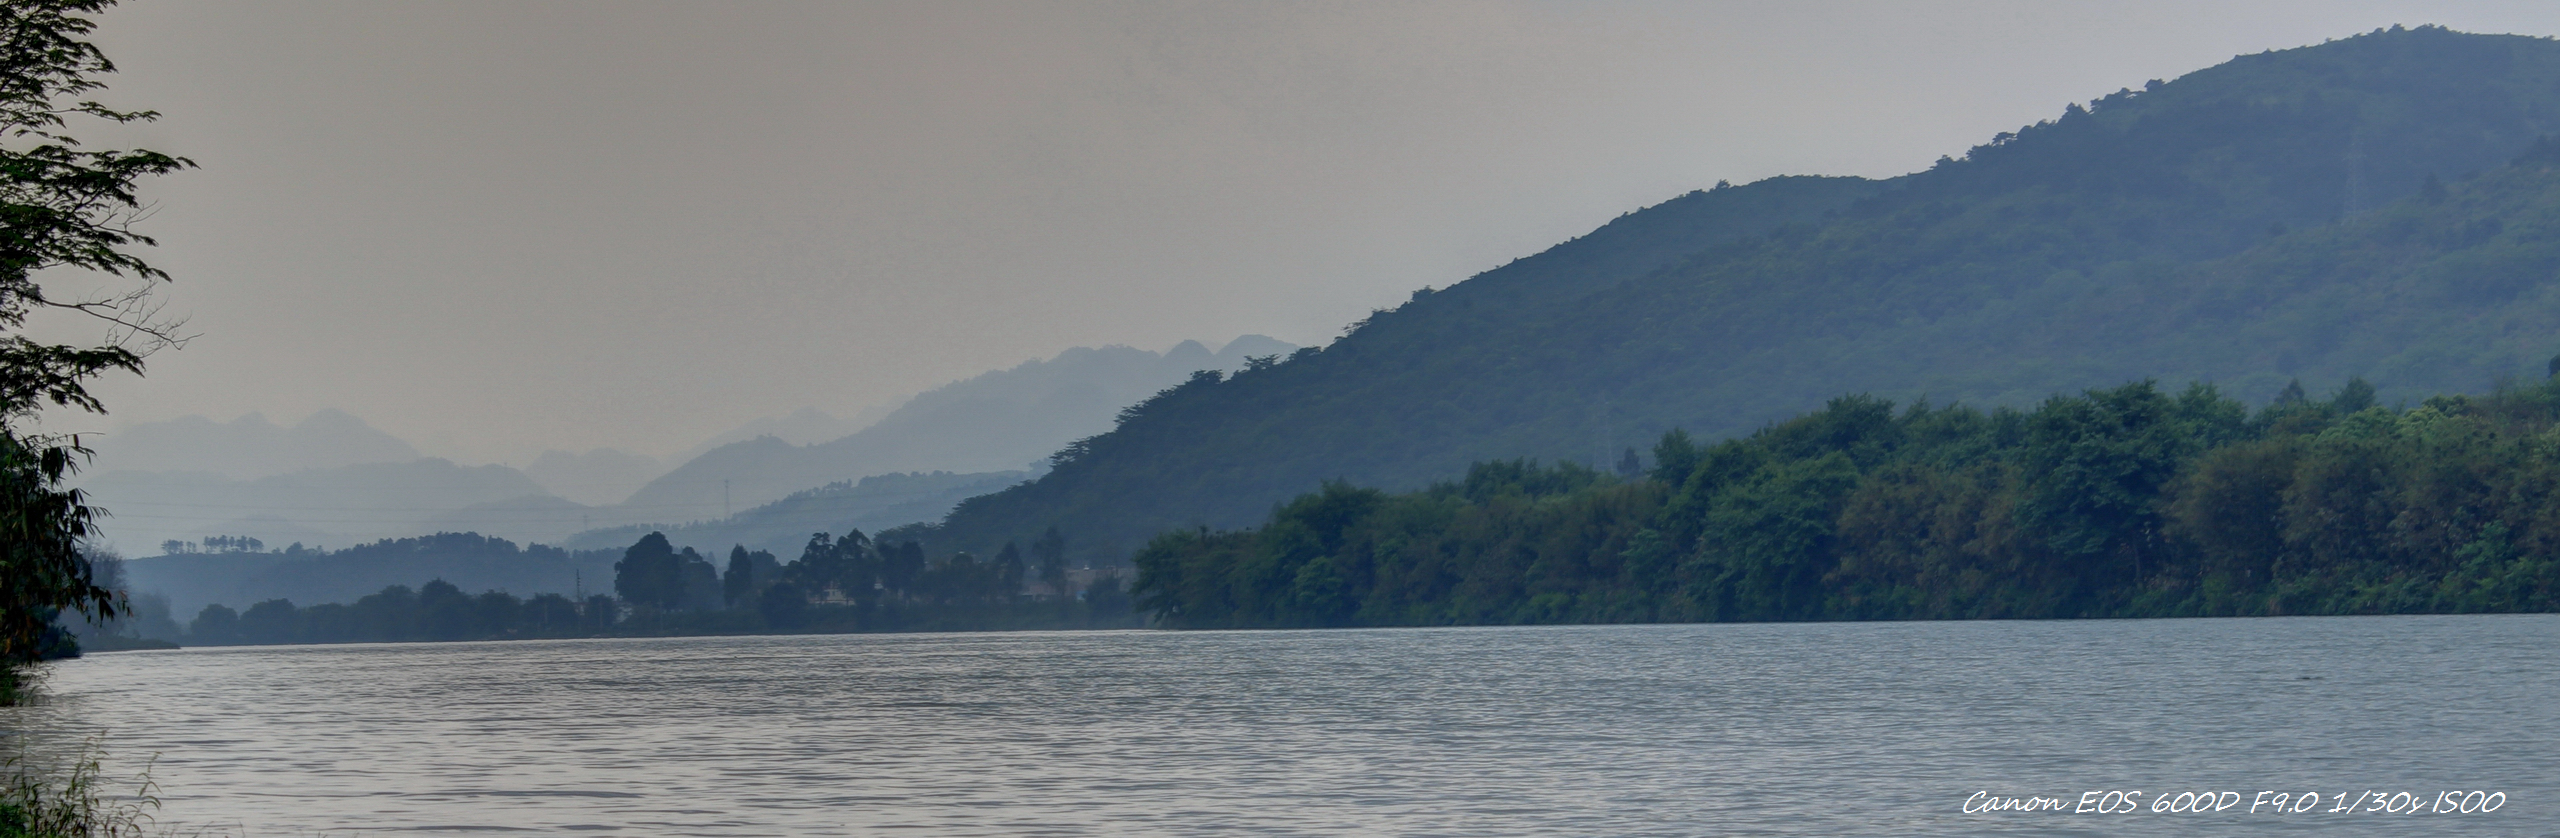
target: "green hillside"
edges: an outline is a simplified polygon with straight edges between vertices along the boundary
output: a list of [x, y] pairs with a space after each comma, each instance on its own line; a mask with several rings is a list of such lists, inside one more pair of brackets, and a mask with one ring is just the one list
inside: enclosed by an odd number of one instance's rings
[[939, 528], [915, 532], [936, 549], [988, 549], [1057, 526], [1087, 559], [1118, 560], [1164, 528], [1247, 525], [1326, 478], [1391, 488], [1416, 488], [1488, 459], [1604, 462], [1675, 427], [1712, 439], [1744, 434], [1845, 392], [2001, 406], [2136, 378], [2213, 381], [2244, 402], [2263, 403], [2291, 378], [2327, 388], [2358, 374], [2372, 381], [2385, 403], [2487, 388], [2502, 377], [2537, 376], [2560, 341], [2551, 183], [2540, 165], [2509, 165], [2560, 125], [2560, 42], [2420, 28], [2241, 58], [2167, 82], [2119, 91], [1943, 160], [1927, 171], [1888, 180], [1785, 178], [1700, 192], [1623, 217], [1589, 235], [1371, 316], [1331, 345], [1225, 377], [1204, 374], [1124, 413], [1115, 431], [1071, 445], [1042, 480], [965, 503]]

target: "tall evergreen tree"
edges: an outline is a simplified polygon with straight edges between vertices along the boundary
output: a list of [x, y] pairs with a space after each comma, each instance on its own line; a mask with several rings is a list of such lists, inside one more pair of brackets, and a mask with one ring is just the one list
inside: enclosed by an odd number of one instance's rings
[[680, 610], [684, 603], [684, 561], [662, 533], [652, 532], [627, 549], [623, 559], [615, 563], [615, 592], [622, 600], [640, 608], [661, 611]]

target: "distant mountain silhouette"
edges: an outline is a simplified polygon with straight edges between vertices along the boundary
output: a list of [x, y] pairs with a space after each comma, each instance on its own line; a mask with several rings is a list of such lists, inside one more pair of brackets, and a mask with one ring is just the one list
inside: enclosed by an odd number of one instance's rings
[[[687, 474], [697, 481], [689, 498], [656, 484], [659, 494], [613, 504], [664, 467], [652, 458], [612, 449], [547, 452], [523, 471], [418, 458], [415, 449], [338, 411], [325, 411], [288, 430], [255, 417], [220, 424], [200, 417], [136, 427], [133, 462], [206, 466], [192, 471], [101, 470], [82, 476], [95, 501], [109, 511], [104, 540], [129, 556], [156, 557], [164, 541], [198, 542], [210, 536], [251, 536], [274, 552], [296, 543], [337, 548], [439, 533], [469, 533], [521, 543], [618, 550], [648, 531], [663, 530], [682, 544], [721, 554], [734, 544], [791, 553], [814, 531], [874, 530], [939, 520], [960, 500], [1022, 482], [1032, 474], [1024, 469], [1067, 440], [1107, 428], [1114, 413], [1199, 369], [1242, 367], [1246, 358], [1285, 355], [1295, 346], [1248, 335], [1215, 352], [1193, 341], [1161, 354], [1121, 347], [1070, 350], [1056, 357], [982, 375], [916, 397], [895, 411], [840, 419], [812, 409], [744, 424], [734, 432], [774, 432], [718, 446]], [[377, 573], [329, 570], [336, 581], [317, 588], [287, 584], [318, 571], [288, 570], [266, 575], [270, 560], [233, 554], [151, 562], [137, 580], [163, 580], [179, 600], [246, 606], [260, 598], [294, 596], [307, 605], [318, 591], [369, 591], [402, 580]], [[443, 549], [469, 540], [427, 539], [395, 554], [399, 573], [427, 572]], [[274, 462], [331, 462], [373, 456], [393, 457], [393, 462], [346, 463], [242, 478], [213, 467], [254, 473]], [[192, 449], [235, 444], [264, 459], [176, 456]], [[849, 427], [863, 430], [810, 445], [792, 444]], [[568, 579], [564, 564], [525, 579]], [[498, 562], [474, 551], [458, 568]], [[725, 512], [718, 487], [721, 478], [734, 481]]]
[[571, 534], [587, 527], [592, 519], [593, 508], [549, 494], [532, 494], [471, 504], [427, 518], [410, 531], [410, 535], [451, 532], [471, 532], [526, 544], [539, 543], [556, 545]]
[[1109, 429], [1116, 413], [1200, 369], [1240, 370], [1250, 357], [1287, 355], [1295, 346], [1261, 336], [1248, 334], [1213, 353], [1196, 341], [1187, 341], [1162, 354], [1121, 346], [1070, 349], [1055, 357], [981, 375], [919, 395], [874, 424], [841, 440], [798, 446], [778, 437], [765, 436], [716, 448], [652, 481], [616, 509], [629, 522], [711, 520], [812, 487], [881, 474], [924, 471], [967, 473], [1018, 470], [1037, 463], [1069, 441]]
[[278, 426], [256, 412], [225, 423], [198, 415], [136, 425], [86, 442], [98, 454], [90, 472], [125, 471], [207, 472], [235, 479], [250, 479], [308, 470], [372, 463], [408, 462], [421, 456], [415, 447], [340, 410], [324, 409], [287, 428]]
[[580, 454], [548, 449], [523, 469], [525, 474], [560, 497], [588, 506], [616, 504], [665, 471], [666, 464], [655, 458], [611, 448], [595, 448]]
[[724, 554], [733, 546], [772, 551], [786, 560], [797, 555], [813, 533], [826, 532], [839, 537], [856, 528], [870, 534], [894, 527], [941, 520], [959, 501], [1017, 484], [1031, 475], [1024, 470], [986, 473], [956, 474], [947, 472], [882, 474], [805, 490], [721, 519], [673, 525], [630, 525], [586, 531], [556, 543], [575, 550], [624, 549], [651, 531], [663, 532], [674, 546], [695, 548], [706, 554]]
[[711, 437], [666, 458], [665, 463], [670, 468], [690, 461], [715, 448], [768, 436], [799, 445], [815, 444], [839, 439], [869, 427], [892, 412], [896, 405], [885, 405], [867, 409], [851, 417], [838, 417], [812, 407], [803, 407], [785, 416], [758, 418]]
[[266, 600], [286, 599], [300, 606], [352, 602], [396, 584], [414, 589], [439, 578], [470, 593], [499, 589], [524, 597], [545, 593], [566, 594], [612, 592], [612, 565], [620, 551], [601, 551], [578, 554], [471, 533], [446, 533], [353, 544], [327, 552], [206, 553], [150, 557], [124, 562], [122, 570], [133, 594], [165, 598], [175, 621], [187, 622], [208, 604], [223, 604], [237, 611]]
[[350, 465], [242, 480], [207, 472], [107, 472], [91, 475], [83, 482], [96, 504], [109, 512], [103, 527], [107, 542], [128, 555], [156, 555], [163, 540], [196, 541], [214, 535], [255, 537], [274, 547], [326, 537], [336, 546], [435, 531], [435, 521], [464, 507], [546, 494], [541, 486], [514, 469], [496, 465], [460, 466], [444, 459], [428, 458], [405, 462]]

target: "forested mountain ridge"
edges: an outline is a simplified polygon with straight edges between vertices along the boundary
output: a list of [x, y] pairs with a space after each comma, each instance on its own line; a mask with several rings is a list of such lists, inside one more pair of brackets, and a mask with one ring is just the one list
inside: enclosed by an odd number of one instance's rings
[[[1205, 375], [1124, 413], [1115, 431], [1071, 445], [1043, 480], [963, 504], [928, 540], [938, 549], [986, 549], [1057, 526], [1090, 558], [1117, 558], [1165, 527], [1243, 525], [1326, 478], [1401, 489], [1460, 472], [1472, 461], [1525, 457], [1592, 462], [1674, 427], [1723, 438], [1809, 408], [1842, 391], [2008, 405], [2131, 378], [2216, 381], [2241, 399], [2261, 402], [2294, 376], [2324, 387], [2364, 374], [2388, 401], [2485, 388], [2497, 377], [2538, 373], [2560, 335], [2548, 251], [2548, 184], [2508, 162], [2560, 125], [2560, 42], [2418, 28], [2245, 57], [2137, 92], [2123, 89], [1909, 175], [1880, 182], [1784, 179], [1710, 191], [1627, 216], [1592, 235], [1372, 316], [1332, 345], [1224, 379]], [[1753, 223], [1657, 225], [1647, 216], [1742, 204], [1809, 187], [1827, 191], [1784, 212], [1732, 213]]]

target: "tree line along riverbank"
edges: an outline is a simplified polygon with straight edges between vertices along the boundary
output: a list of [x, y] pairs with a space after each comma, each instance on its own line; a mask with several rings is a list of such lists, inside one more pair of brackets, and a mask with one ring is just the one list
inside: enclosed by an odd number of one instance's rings
[[2256, 411], [2203, 384], [2170, 393], [2148, 381], [2054, 397], [2028, 410], [1945, 407], [1853, 396], [1739, 439], [1704, 445], [1675, 430], [1654, 446], [1649, 469], [1630, 452], [1619, 473], [1522, 461], [1479, 463], [1462, 478], [1401, 495], [1336, 483], [1282, 505], [1256, 529], [1168, 531], [1135, 556], [1137, 605], [1164, 625], [1184, 628], [1719, 621], [2134, 617], [2549, 611], [2560, 607], [2560, 381], [2502, 388], [2485, 396], [2440, 396], [2406, 408], [2375, 405], [2372, 387], [2354, 379], [2325, 401], [2307, 398], [2297, 385]]
[[[397, 584], [351, 602], [299, 606], [286, 599], [269, 599], [239, 610], [218, 604], [205, 606], [186, 626], [183, 643], [197, 645], [442, 641], [727, 634], [1120, 628], [1141, 625], [1116, 574], [1073, 571], [1054, 561], [1027, 567], [1016, 549], [984, 561], [963, 552], [928, 561], [913, 542], [876, 546], [858, 530], [839, 538], [819, 534], [787, 565], [765, 552], [734, 548], [722, 572], [690, 548], [677, 550], [659, 533], [645, 536], [616, 563], [615, 595], [569, 596], [550, 592], [526, 598], [495, 590], [472, 594], [439, 579], [414, 588]], [[1044, 558], [1056, 556], [1062, 543], [1034, 545]]]
[[2321, 401], [2292, 388], [2256, 410], [2201, 384], [2171, 393], [2148, 381], [2054, 397], [2030, 409], [1905, 405], [1857, 395], [1743, 438], [1705, 445], [1676, 430], [1654, 445], [1649, 463], [1630, 449], [1614, 473], [1570, 463], [1479, 462], [1463, 478], [1400, 494], [1333, 482], [1277, 508], [1264, 526], [1241, 530], [1180, 529], [1164, 533], [1135, 556], [1135, 584], [1124, 592], [1118, 575], [1068, 572], [1058, 532], [983, 560], [963, 551], [929, 560], [918, 541], [816, 534], [793, 561], [735, 547], [723, 566], [652, 533], [617, 561], [613, 596], [468, 594], [445, 582], [391, 587], [348, 604], [209, 606], [189, 624], [186, 642], [199, 645], [705, 634], [1136, 627], [1207, 628], [1786, 620], [2148, 617], [2543, 611], [2560, 609], [2560, 380], [2385, 408], [2358, 379]]

